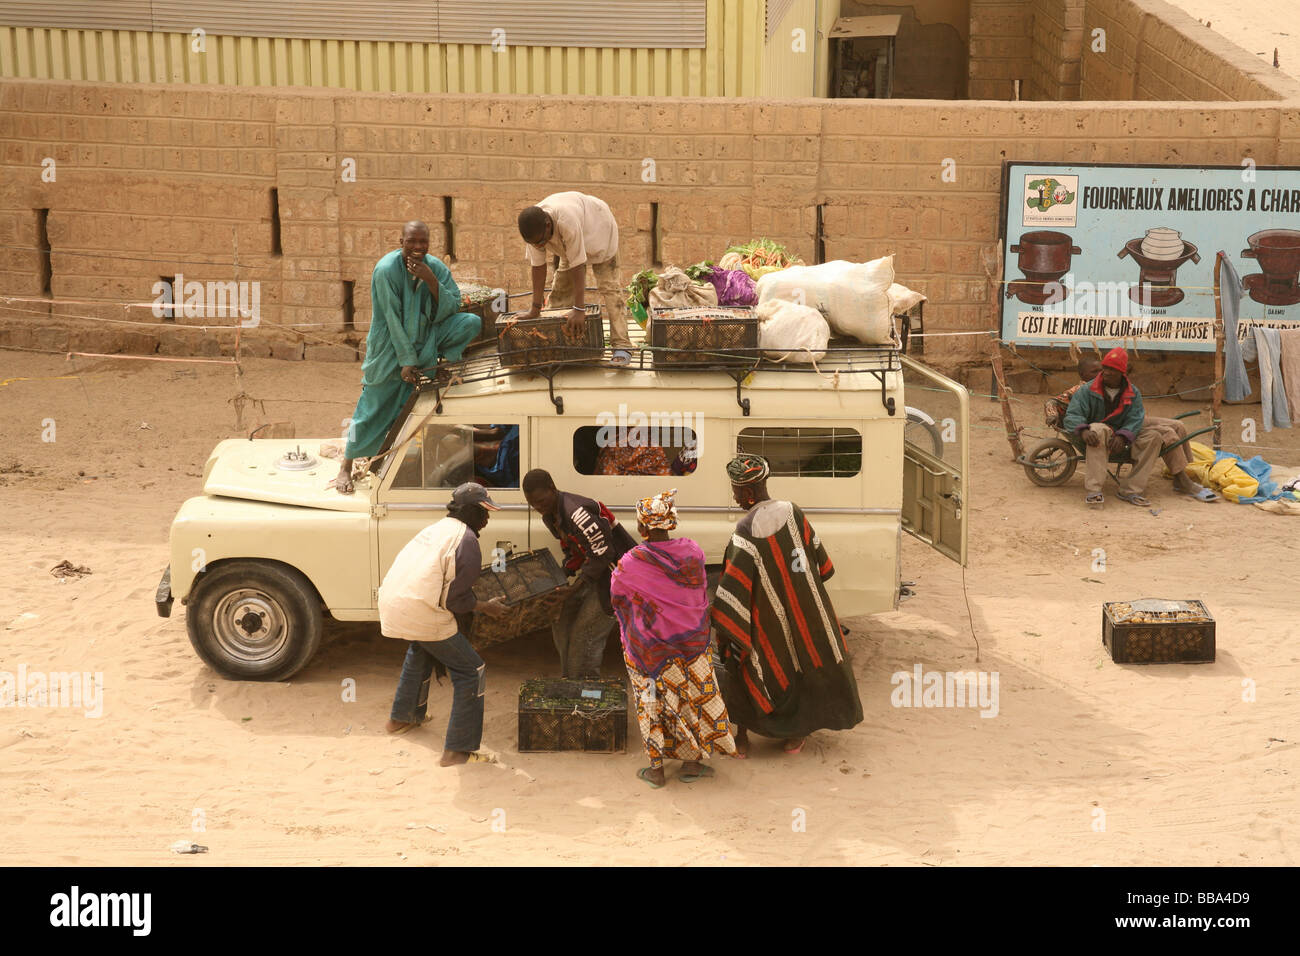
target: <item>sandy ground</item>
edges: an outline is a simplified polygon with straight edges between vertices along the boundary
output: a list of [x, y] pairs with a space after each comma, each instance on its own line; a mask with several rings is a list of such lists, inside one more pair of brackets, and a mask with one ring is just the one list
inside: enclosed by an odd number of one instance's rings
[[[98, 720], [62, 709], [0, 710], [0, 863], [106, 865], [537, 863], [777, 864], [1295, 864], [1300, 861], [1294, 581], [1298, 520], [1227, 503], [1205, 505], [1174, 497], [1166, 481], [1152, 487], [1158, 515], [1113, 501], [1099, 514], [1083, 508], [1081, 476], [1060, 490], [1033, 487], [1009, 458], [991, 402], [974, 402], [971, 567], [961, 569], [905, 537], [903, 577], [918, 581], [919, 595], [895, 612], [854, 620], [850, 642], [867, 718], [852, 732], [816, 734], [798, 758], [763, 747], [747, 762], [723, 758], [715, 780], [652, 791], [633, 776], [644, 761], [634, 724], [627, 755], [521, 755], [515, 751], [515, 696], [520, 680], [554, 670], [554, 651], [544, 637], [490, 649], [485, 745], [501, 753], [502, 766], [437, 767], [451, 690], [434, 688], [432, 725], [393, 739], [382, 732], [404, 648], [369, 625], [331, 625], [316, 661], [288, 684], [233, 683], [216, 677], [192, 653], [179, 605], [171, 620], [157, 618], [151, 596], [167, 559], [166, 532], [178, 504], [199, 490], [198, 472], [213, 443], [236, 432], [228, 367], [77, 359], [78, 377], [61, 357], [0, 351], [0, 577], [0, 670], [103, 671], [106, 703]], [[1211, 665], [1117, 666], [1100, 643], [1101, 602], [1142, 596], [1201, 597], [1218, 619], [1219, 660]], [[293, 419], [300, 435], [333, 434], [356, 396], [357, 366], [249, 362], [245, 388], [266, 401], [268, 420]], [[990, 720], [971, 709], [906, 709], [890, 706], [891, 674], [923, 669], [998, 671], [1001, 711]], [[1259, 439], [1274, 460], [1300, 463], [1300, 435], [1276, 431]], [[59, 582], [49, 569], [64, 558], [93, 569], [87, 578]], [[167, 848], [180, 838], [211, 846], [205, 856], [176, 857]], [[1230, 434], [1259, 408], [1245, 406], [1228, 410]], [[342, 702], [341, 681], [356, 679], [357, 702]], [[56, 442], [40, 441], [46, 418], [56, 420]], [[1041, 402], [1030, 396], [1021, 407], [1032, 425]], [[1243, 679], [1255, 681], [1256, 701], [1243, 701]], [[1107, 550], [1105, 571], [1092, 568], [1096, 547]], [[1193, 407], [1167, 400], [1154, 408], [1172, 413]], [[604, 670], [617, 675], [620, 662], [611, 652]], [[977, 664], [966, 598], [981, 651]]]
[[1294, 78], [1300, 79], [1300, 24], [1295, 17], [1296, 7], [1292, 0], [1233, 0], [1226, 4], [1219, 0], [1167, 0], [1170, 4], [1191, 16], [1270, 66], [1273, 62], [1274, 49], [1278, 51], [1279, 69]]

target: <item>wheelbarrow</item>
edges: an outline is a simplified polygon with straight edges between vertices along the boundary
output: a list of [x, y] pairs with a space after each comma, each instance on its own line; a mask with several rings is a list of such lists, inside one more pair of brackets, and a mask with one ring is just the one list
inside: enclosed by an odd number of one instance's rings
[[[1024, 467], [1027, 475], [1032, 482], [1041, 486], [1058, 486], [1068, 482], [1073, 475], [1079, 463], [1085, 461], [1086, 457], [1070, 439], [1069, 434], [1058, 427], [1056, 431], [1059, 437], [1045, 440], [1015, 460]], [[1113, 468], [1108, 470], [1109, 476], [1119, 485], [1122, 467], [1133, 464], [1128, 448], [1122, 454], [1109, 456], [1109, 461]], [[1160, 452], [1162, 456], [1195, 438], [1215, 430], [1211, 426], [1189, 434], [1179, 441], [1162, 447]], [[1174, 416], [1179, 420], [1201, 414], [1198, 409]]]

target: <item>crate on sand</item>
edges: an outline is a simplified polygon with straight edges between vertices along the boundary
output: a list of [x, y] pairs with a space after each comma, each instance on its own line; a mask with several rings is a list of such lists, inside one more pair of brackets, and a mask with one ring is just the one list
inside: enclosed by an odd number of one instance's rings
[[585, 331], [576, 342], [564, 333], [570, 309], [546, 309], [535, 319], [517, 319], [510, 315], [498, 317], [495, 324], [499, 362], [504, 367], [551, 364], [570, 361], [599, 358], [604, 352], [604, 329], [599, 305], [592, 304], [585, 307]]
[[578, 751], [604, 753], [625, 752], [627, 739], [627, 695], [624, 682], [617, 680], [577, 680], [540, 678], [524, 681], [520, 687], [518, 712], [519, 728], [518, 748], [520, 752]]
[[1215, 621], [1203, 604], [1197, 600], [1179, 601], [1152, 599], [1141, 599], [1128, 602], [1112, 602], [1103, 604], [1102, 641], [1116, 663], [1211, 663], [1215, 661], [1216, 647]]
[[566, 583], [566, 576], [549, 550], [544, 548], [520, 554], [507, 556], [504, 562], [496, 562], [483, 568], [473, 587], [476, 599], [480, 602], [500, 598], [510, 611], [504, 616], [493, 618], [481, 613], [475, 613], [470, 639], [476, 649], [509, 640], [532, 631], [548, 627], [558, 619], [564, 602], [544, 600], [550, 593]]

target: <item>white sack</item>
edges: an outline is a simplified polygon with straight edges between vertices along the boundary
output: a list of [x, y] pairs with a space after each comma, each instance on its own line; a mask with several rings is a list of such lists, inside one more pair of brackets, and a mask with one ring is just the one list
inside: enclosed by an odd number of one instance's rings
[[765, 350], [768, 358], [777, 361], [808, 363], [821, 360], [825, 355], [830, 335], [830, 326], [818, 310], [810, 306], [774, 299], [759, 304], [754, 311], [760, 320], [758, 339], [759, 347]]
[[780, 300], [813, 307], [822, 312], [836, 334], [850, 336], [865, 344], [886, 345], [892, 341], [892, 314], [888, 291], [894, 279], [893, 255], [859, 264], [840, 260], [814, 266], [797, 266], [762, 276], [757, 282], [759, 303]]
[[709, 282], [694, 282], [678, 267], [672, 266], [659, 276], [656, 286], [650, 290], [648, 300], [650, 309], [716, 307], [718, 304], [716, 288]]
[[890, 304], [891, 315], [902, 315], [919, 303], [927, 300], [925, 295], [895, 282], [888, 287], [887, 294]]

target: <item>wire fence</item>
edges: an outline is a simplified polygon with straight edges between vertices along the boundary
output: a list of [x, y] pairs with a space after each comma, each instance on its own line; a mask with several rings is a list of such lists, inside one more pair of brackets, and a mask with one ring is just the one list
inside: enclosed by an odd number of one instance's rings
[[[269, 335], [289, 335], [304, 343], [340, 346], [338, 337], [331, 338], [310, 330], [330, 329], [340, 332], [368, 332], [369, 321], [349, 328], [341, 323], [322, 322], [258, 323], [250, 325], [236, 315], [220, 316], [231, 321], [195, 324], [175, 321], [121, 318], [70, 311], [51, 315], [51, 307], [93, 307], [122, 310], [125, 317], [135, 310], [148, 309], [159, 320], [160, 301], [130, 302], [0, 295], [0, 316], [27, 317], [96, 323], [124, 330], [152, 330], [183, 331], [234, 336], [233, 356], [220, 358], [109, 353], [9, 345], [2, 347], [13, 351], [103, 359], [235, 366], [239, 378], [242, 339]], [[254, 281], [268, 253], [239, 260], [237, 244], [231, 257], [168, 259], [111, 252], [37, 249], [22, 244], [0, 243], [0, 248], [41, 253], [48, 259], [53, 255], [93, 259], [101, 262], [150, 263], [167, 271], [173, 266], [223, 267]], [[1068, 374], [1068, 370], [1049, 371], [1019, 352], [1013, 343], [1004, 342], [996, 330], [911, 331], [909, 339], [968, 337], [992, 338], [1004, 351], [1047, 379]], [[1169, 393], [1143, 396], [1148, 399], [1178, 398], [1209, 391], [1225, 381], [1220, 377], [1207, 384]], [[294, 266], [294, 274], [329, 275], [344, 281], [347, 277], [344, 270]], [[985, 276], [998, 295], [1013, 281], [1021, 288], [1026, 282]], [[1037, 404], [1040, 399], [1026, 400], [1008, 391], [1008, 401], [1022, 406]], [[907, 386], [909, 390], [942, 393], [945, 389], [920, 384]], [[1213, 294], [1213, 287], [1179, 286], [1194, 294]], [[970, 392], [973, 397], [995, 400], [1001, 397], [996, 393]], [[1006, 433], [1006, 428], [972, 424], [972, 428]], [[174, 310], [184, 309], [184, 303], [177, 301], [160, 306]], [[1280, 449], [1286, 446], [1251, 445], [1249, 450]], [[279, 270], [265, 277], [271, 281], [283, 280], [283, 273]], [[1017, 432], [1037, 437], [1027, 426], [1017, 426]], [[269, 399], [265, 401], [309, 402], [305, 399]], [[358, 291], [364, 296], [369, 294], [363, 283]]]

